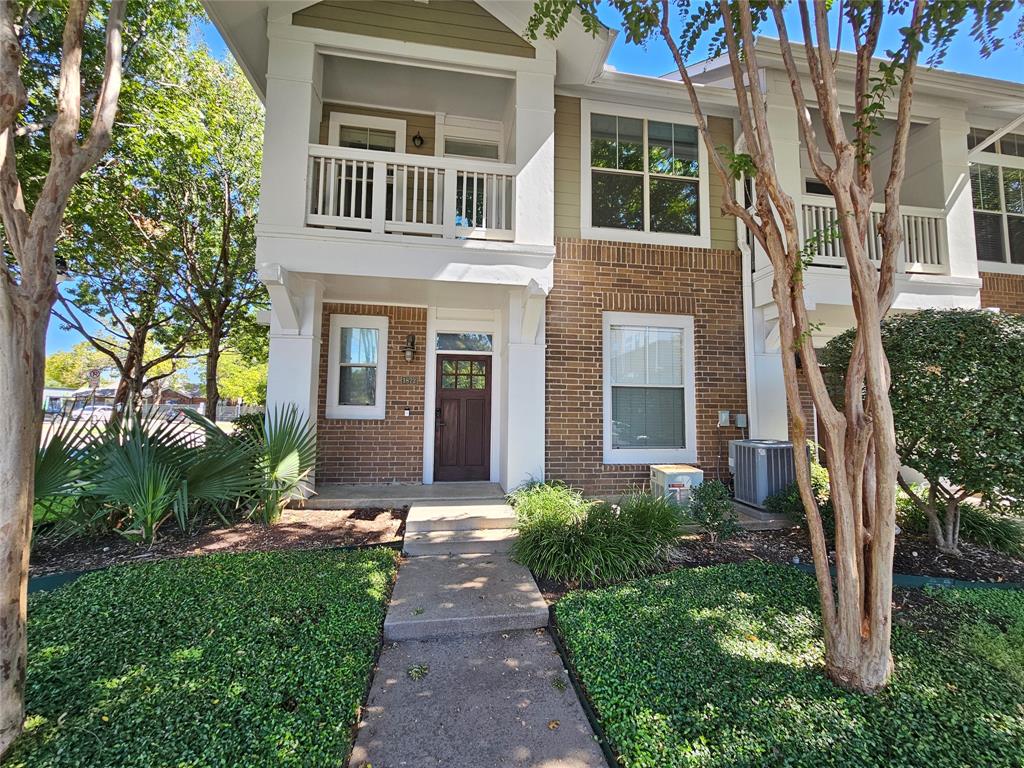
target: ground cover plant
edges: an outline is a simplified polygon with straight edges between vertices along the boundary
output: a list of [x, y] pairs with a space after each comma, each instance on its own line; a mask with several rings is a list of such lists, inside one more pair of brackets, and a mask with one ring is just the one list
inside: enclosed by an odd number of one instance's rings
[[915, 592], [917, 604], [907, 620], [898, 612], [892, 639], [896, 667], [891, 686], [872, 697], [849, 693], [837, 688], [825, 676], [815, 582], [795, 569], [752, 561], [744, 564], [679, 570], [604, 589], [572, 592], [555, 605], [557, 621], [576, 668], [614, 750], [628, 768], [668, 768], [672, 766], [965, 766], [1020, 766], [1024, 761], [1024, 682], [1020, 674], [1024, 633], [1024, 594], [1009, 590]]
[[608, 584], [647, 573], [662, 563], [668, 546], [682, 534], [683, 515], [679, 506], [669, 500], [638, 492], [625, 495], [616, 506], [607, 502], [586, 500], [579, 491], [558, 483], [532, 483], [511, 494], [509, 499], [516, 509], [518, 536], [513, 546], [513, 558], [542, 578], [570, 585]]
[[371, 550], [236, 554], [116, 567], [82, 577], [60, 590], [30, 596], [26, 731], [4, 763], [5, 768], [56, 768], [64, 766], [343, 766], [351, 744], [351, 732], [374, 661], [398, 554], [384, 548]]

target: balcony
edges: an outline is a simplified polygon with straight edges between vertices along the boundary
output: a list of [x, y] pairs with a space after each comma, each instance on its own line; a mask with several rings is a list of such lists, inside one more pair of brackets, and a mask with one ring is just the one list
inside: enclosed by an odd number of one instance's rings
[[306, 212], [305, 221], [308, 226], [387, 234], [407, 235], [451, 239], [515, 242], [514, 210], [516, 170], [513, 165], [492, 162], [347, 148], [323, 145], [310, 145]]
[[[948, 248], [946, 240], [945, 212], [939, 209], [901, 206], [901, 220], [904, 238], [897, 260], [896, 273], [948, 274]], [[838, 213], [831, 197], [805, 195], [802, 206], [802, 224], [805, 243], [812, 235], [838, 230]], [[823, 238], [811, 245], [813, 256], [813, 266], [846, 267], [840, 241]], [[885, 207], [879, 203], [872, 206], [872, 228], [875, 234], [867, 240], [868, 257], [877, 264], [881, 262], [883, 248], [878, 229]]]

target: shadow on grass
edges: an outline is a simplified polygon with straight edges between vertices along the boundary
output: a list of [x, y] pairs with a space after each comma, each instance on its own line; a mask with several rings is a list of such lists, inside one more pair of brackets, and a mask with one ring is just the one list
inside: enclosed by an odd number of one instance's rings
[[897, 672], [889, 689], [871, 698], [840, 691], [825, 678], [814, 580], [785, 568], [752, 564], [680, 571], [626, 585], [567, 596], [555, 610], [576, 667], [614, 748], [631, 766], [820, 765], [1022, 765], [1024, 726], [1020, 685], [951, 637], [897, 627], [893, 638]]

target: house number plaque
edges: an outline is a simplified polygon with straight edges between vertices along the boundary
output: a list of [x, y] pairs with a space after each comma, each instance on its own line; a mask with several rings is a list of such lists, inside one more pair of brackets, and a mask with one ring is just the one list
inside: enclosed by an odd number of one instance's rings
[[400, 379], [400, 383], [404, 385], [413, 385], [418, 383], [418, 377], [414, 376], [401, 376]]

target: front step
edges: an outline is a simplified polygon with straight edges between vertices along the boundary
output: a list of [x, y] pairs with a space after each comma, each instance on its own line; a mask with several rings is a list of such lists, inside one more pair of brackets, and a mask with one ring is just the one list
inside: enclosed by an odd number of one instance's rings
[[384, 638], [390, 641], [413, 640], [546, 627], [548, 620], [548, 608], [529, 571], [510, 561], [506, 555], [468, 555], [464, 556], [427, 556], [408, 559], [401, 565], [384, 624]]
[[431, 530], [409, 533], [407, 528], [403, 548], [404, 553], [411, 556], [428, 555], [459, 555], [503, 553], [509, 551], [516, 536], [516, 531], [512, 528], [483, 528], [471, 530]]
[[431, 531], [468, 531], [484, 529], [513, 528], [517, 522], [513, 509], [502, 500], [460, 500], [458, 501], [427, 501], [414, 503], [410, 508], [406, 521], [406, 530], [407, 534]]

